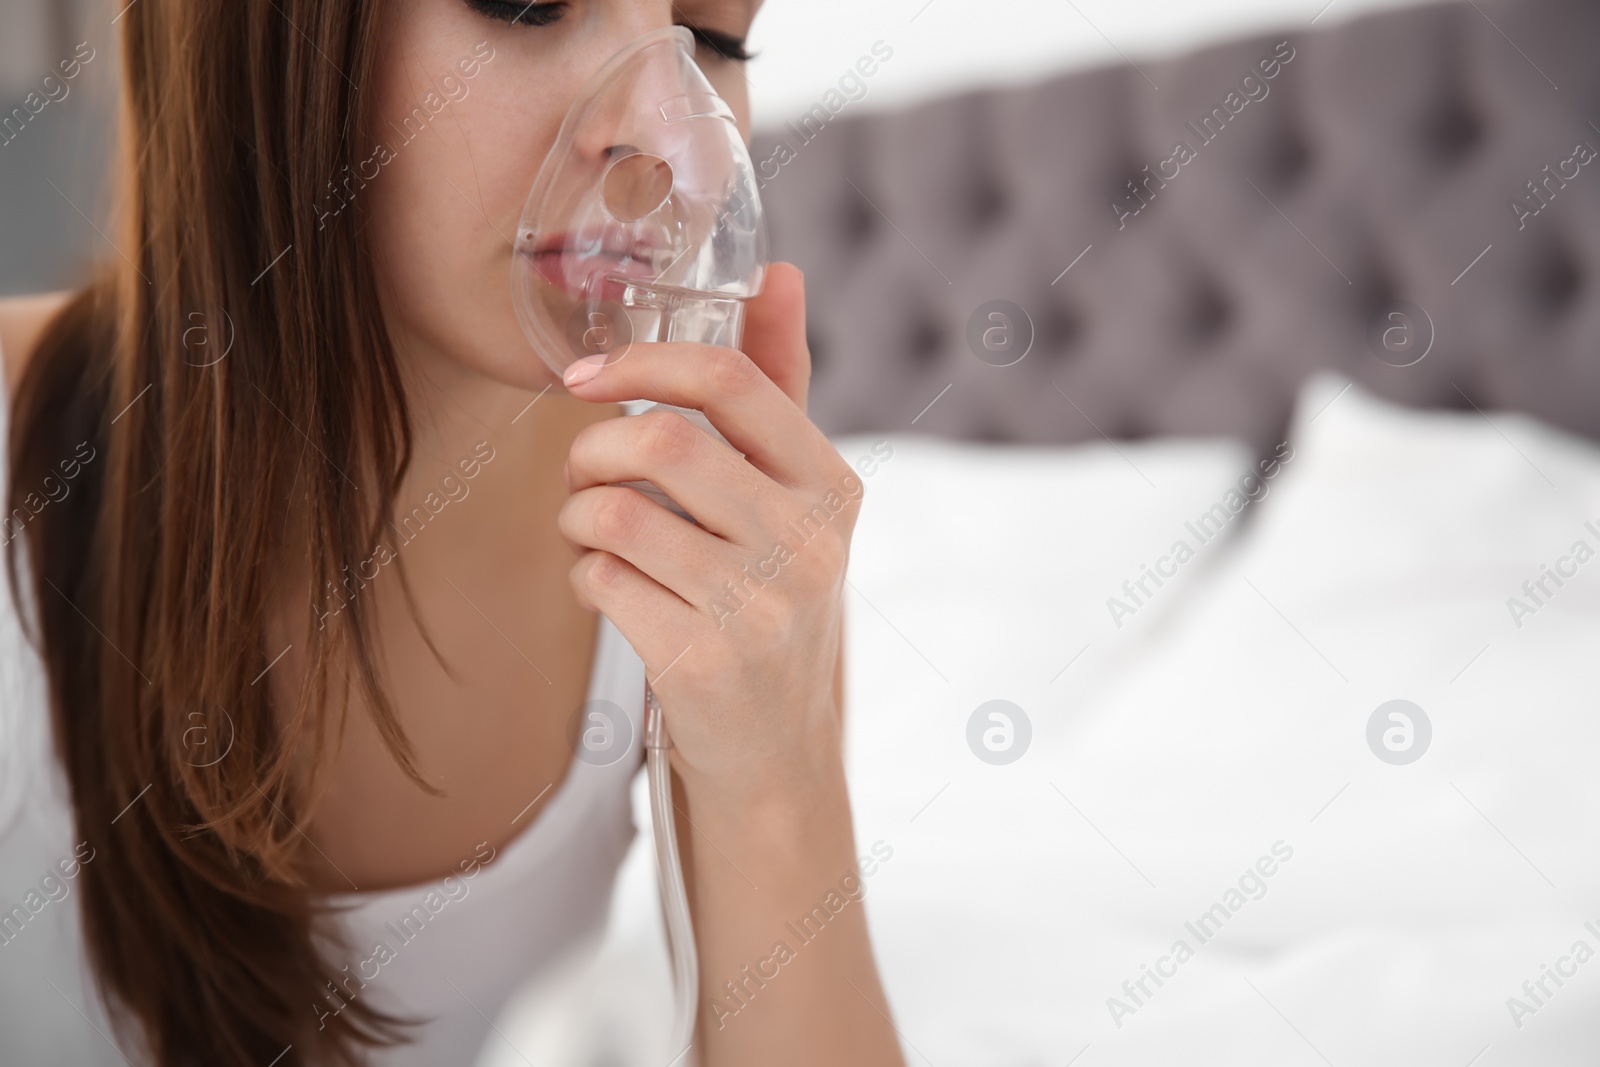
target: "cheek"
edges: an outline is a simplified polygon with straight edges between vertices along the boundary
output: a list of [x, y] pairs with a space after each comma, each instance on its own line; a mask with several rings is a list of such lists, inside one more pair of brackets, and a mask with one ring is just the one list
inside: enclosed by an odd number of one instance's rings
[[483, 98], [475, 94], [450, 105], [422, 133], [406, 144], [390, 130], [395, 155], [372, 186], [370, 234], [378, 283], [385, 294], [392, 333], [402, 342], [417, 342], [420, 353], [456, 362], [508, 384], [526, 387], [546, 385], [548, 372], [529, 350], [510, 303], [511, 240], [542, 151], [525, 151], [527, 142], [496, 121], [497, 113], [481, 114], [473, 109]]
[[[460, 78], [455, 64], [482, 38], [452, 34], [444, 43], [432, 44], [426, 34], [412, 34], [407, 47], [389, 51], [400, 61], [382, 66], [375, 127], [369, 139], [393, 155], [358, 195], [366, 199], [367, 235], [388, 324], [402, 359], [440, 360], [519, 388], [542, 388], [554, 378], [528, 347], [509, 300], [512, 241], [523, 204], [560, 119], [526, 97], [516, 100], [514, 58], [504, 47], [471, 79]], [[437, 88], [442, 78], [453, 71], [467, 90], [452, 101]]]

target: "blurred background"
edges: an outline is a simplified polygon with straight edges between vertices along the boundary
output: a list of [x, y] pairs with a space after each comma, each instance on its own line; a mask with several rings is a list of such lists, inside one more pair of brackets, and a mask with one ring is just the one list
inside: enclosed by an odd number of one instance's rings
[[[1241, 33], [1309, 24], [1325, 0], [1226, 0], [1201, 6], [1170, 0], [1132, 6], [1102, 0], [1081, 0], [1078, 14], [1060, 0], [996, 0], [983, 6], [981, 33], [974, 33], [971, 8], [944, 0], [810, 0], [804, 3], [771, 0], [757, 22], [749, 47], [761, 57], [747, 68], [758, 126], [777, 129], [809, 109], [874, 40], [884, 39], [896, 47], [896, 59], [872, 83], [861, 109], [892, 108], [974, 87], [1020, 82], [1077, 67], [1115, 62], [1121, 53], [1142, 56], [1169, 53]], [[78, 42], [87, 41], [99, 52], [72, 93], [70, 106], [49, 107], [17, 142], [0, 147], [0, 295], [50, 291], [77, 283], [87, 258], [109, 250], [84, 215], [105, 230], [102, 189], [114, 117], [115, 53], [113, 20], [123, 7], [121, 0], [0, 0], [0, 103], [8, 115], [60, 57], [69, 56]], [[1336, 0], [1317, 23], [1334, 22], [1361, 11], [1394, 5], [1395, 0]]]
[[114, 129], [115, 57], [113, 17], [121, 10], [93, 0], [0, 0], [0, 106], [9, 117], [61, 59], [73, 56], [77, 43], [87, 41], [96, 53], [64, 99], [49, 104], [22, 127], [5, 128], [6, 142], [0, 146], [0, 296], [52, 291], [81, 283], [87, 263], [98, 254], [112, 254], [94, 227], [104, 230], [107, 213], [104, 192]]

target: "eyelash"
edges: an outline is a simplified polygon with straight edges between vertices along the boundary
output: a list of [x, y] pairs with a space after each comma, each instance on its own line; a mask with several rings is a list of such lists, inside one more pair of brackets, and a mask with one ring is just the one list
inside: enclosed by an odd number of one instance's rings
[[746, 51], [744, 39], [728, 34], [691, 25], [686, 25], [699, 43], [708, 47], [720, 57], [733, 62], [748, 62], [755, 56]]
[[509, 24], [520, 24], [532, 26], [547, 26], [559, 20], [565, 13], [568, 4], [561, 2], [527, 2], [523, 0], [466, 0], [467, 5], [485, 17]]
[[[554, 24], [565, 14], [568, 5], [560, 0], [530, 3], [525, 0], [465, 0], [469, 7], [485, 17], [509, 24], [518, 24], [532, 26], [546, 26]], [[726, 33], [685, 23], [698, 43], [709, 48], [720, 58], [735, 62], [747, 62], [755, 57], [745, 49], [745, 40]]]

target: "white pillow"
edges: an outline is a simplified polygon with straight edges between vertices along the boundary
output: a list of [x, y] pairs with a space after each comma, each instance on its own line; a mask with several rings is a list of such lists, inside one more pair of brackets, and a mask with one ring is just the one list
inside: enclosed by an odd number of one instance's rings
[[[1595, 714], [1600, 562], [1582, 571], [1517, 629], [1505, 601], [1557, 560], [1600, 514], [1600, 453], [1592, 446], [1513, 416], [1404, 411], [1325, 379], [1308, 386], [1270, 493], [1206, 546], [1119, 631], [1104, 606], [1119, 585], [1171, 544], [1250, 464], [1239, 455], [1170, 443], [1118, 446], [1160, 489], [1153, 491], [1107, 447], [1053, 453], [913, 443], [871, 481], [852, 569], [849, 624], [852, 777], [859, 837], [895, 847], [867, 894], [879, 959], [906, 1042], [940, 1066], [1066, 1063], [1088, 1045], [1082, 1064], [1364, 1063], [1467, 1062], [1491, 1045], [1482, 1063], [1588, 1064], [1600, 1035], [1600, 962], [1575, 963], [1575, 942], [1600, 951], [1600, 861], [1591, 845], [1600, 822], [1600, 717]], [[967, 717], [989, 698], [1014, 700], [1032, 720], [1032, 746], [1017, 763], [992, 767], [967, 748]], [[1432, 746], [1414, 764], [1390, 765], [1368, 748], [1368, 719], [1393, 699], [1413, 700], [1433, 722]], [[1223, 910], [1204, 943], [1186, 927], [1219, 903]], [[1544, 976], [1543, 965], [1578, 970], [1561, 988]], [[1158, 987], [1144, 966], [1173, 972]]]

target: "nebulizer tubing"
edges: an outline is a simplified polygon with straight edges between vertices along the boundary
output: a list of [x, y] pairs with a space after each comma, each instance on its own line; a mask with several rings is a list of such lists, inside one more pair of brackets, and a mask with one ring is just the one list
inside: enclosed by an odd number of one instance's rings
[[658, 879], [667, 938], [668, 953], [672, 963], [676, 1005], [669, 1046], [674, 1052], [673, 1064], [692, 1044], [698, 1001], [698, 962], [683, 871], [677, 841], [669, 753], [672, 747], [659, 700], [648, 680], [645, 687], [646, 717], [645, 748], [652, 823], [654, 831]]
[[[755, 170], [732, 112], [694, 61], [694, 38], [684, 27], [663, 27], [624, 46], [580, 88], [536, 177], [518, 228], [512, 271], [513, 308], [533, 349], [558, 375], [580, 357], [615, 353], [621, 359], [632, 341], [682, 341], [738, 348], [742, 336], [745, 301], [759, 292], [766, 268], [766, 235]], [[644, 694], [646, 766], [663, 914], [676, 996], [670, 1048], [676, 1065], [692, 1045], [698, 1006], [698, 959], [676, 831], [670, 764], [671, 741], [661, 703], [647, 677]], [[694, 518], [650, 482], [625, 482], [689, 520]], [[678, 412], [721, 442], [723, 438], [701, 412], [655, 404]]]

